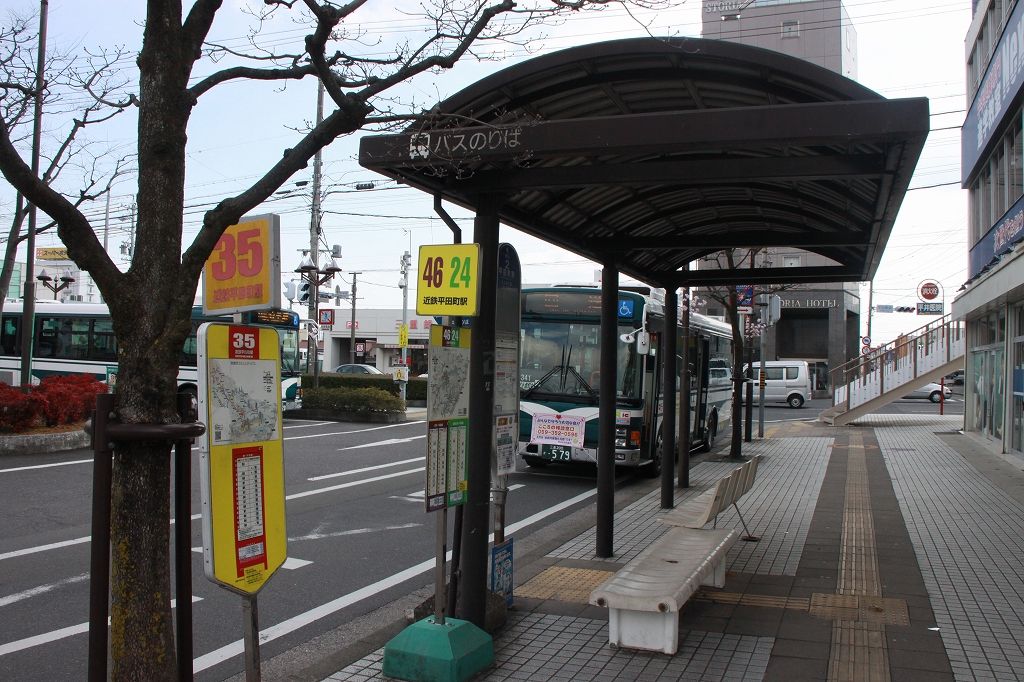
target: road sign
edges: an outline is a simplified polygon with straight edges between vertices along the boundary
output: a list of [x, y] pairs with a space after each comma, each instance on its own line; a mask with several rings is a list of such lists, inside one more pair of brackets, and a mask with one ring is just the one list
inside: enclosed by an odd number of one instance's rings
[[201, 419], [209, 425], [200, 446], [204, 570], [210, 580], [244, 595], [255, 595], [286, 559], [285, 505], [280, 386], [280, 342], [275, 328], [205, 322], [198, 331], [199, 401]]
[[480, 257], [480, 248], [478, 244], [446, 244], [442, 245], [425, 245], [420, 247], [418, 269], [419, 285], [417, 289], [416, 314], [424, 315], [475, 316], [479, 311]]
[[203, 309], [205, 314], [226, 314], [246, 311], [281, 307], [279, 239], [279, 217], [272, 214], [244, 218], [237, 224], [228, 227], [216, 244], [204, 268], [203, 281]]
[[863, 345], [861, 350], [861, 354], [866, 355], [870, 354], [873, 350], [872, 346], [867, 345]]
[[319, 321], [319, 325], [333, 325], [335, 321], [335, 309], [322, 309], [318, 311]]
[[871, 342], [871, 341], [870, 337], [866, 336], [862, 336], [861, 341], [862, 345], [869, 346], [870, 346]]
[[944, 312], [942, 302], [917, 302], [917, 314], [922, 315], [942, 315]]
[[399, 326], [398, 344], [400, 348], [404, 348], [408, 347], [409, 331], [409, 324], [404, 323]]
[[939, 283], [933, 280], [926, 280], [920, 283], [918, 292], [919, 298], [923, 301], [932, 301], [938, 297], [940, 293], [940, 287]]

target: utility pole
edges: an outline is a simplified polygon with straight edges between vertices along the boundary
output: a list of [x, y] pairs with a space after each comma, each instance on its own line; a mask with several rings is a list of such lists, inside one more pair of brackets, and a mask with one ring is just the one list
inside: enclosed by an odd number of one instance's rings
[[357, 275], [362, 272], [351, 272], [352, 277], [351, 294], [351, 314], [350, 337], [350, 363], [356, 364], [356, 304], [357, 282]]
[[[34, 274], [35, 258], [36, 206], [29, 201], [26, 267], [22, 327], [22, 346], [21, 385], [31, 386], [31, 372], [33, 348], [35, 303], [35, 279]], [[31, 171], [34, 178], [39, 178], [41, 134], [45, 80], [45, 56], [48, 8], [48, 0], [40, 0], [40, 10], [36, 81], [34, 97], [34, 117], [32, 139]]]
[[[314, 160], [310, 228], [310, 255], [314, 271], [319, 269], [318, 255], [320, 232], [320, 196], [321, 174], [321, 151], [317, 150], [314, 156]], [[314, 343], [312, 338], [307, 338], [307, 368], [311, 367], [315, 378], [320, 373], [317, 371], [319, 359], [319, 342]], [[308, 318], [318, 325], [317, 313], [319, 302], [319, 284], [311, 288], [308, 303]], [[323, 118], [324, 88], [322, 82], [318, 80], [318, 89], [316, 119], [316, 126], [321, 125]], [[316, 282], [313, 278], [311, 285]]]
[[408, 271], [411, 264], [411, 255], [410, 251], [405, 251], [401, 257], [401, 278], [399, 285], [403, 293], [402, 328], [404, 332], [405, 342], [401, 347], [401, 363], [407, 380], [399, 382], [400, 396], [405, 401], [408, 381], [408, 310]]

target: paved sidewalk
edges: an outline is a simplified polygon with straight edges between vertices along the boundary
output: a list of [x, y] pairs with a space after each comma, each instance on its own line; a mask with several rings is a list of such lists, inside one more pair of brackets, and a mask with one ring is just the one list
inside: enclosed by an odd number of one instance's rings
[[[479, 676], [480, 680], [1024, 680], [1024, 460], [989, 454], [957, 430], [963, 417], [872, 416], [842, 428], [792, 422], [770, 428], [765, 439], [744, 445], [744, 455], [764, 454], [753, 489], [739, 502], [748, 526], [759, 542], [739, 542], [729, 551], [724, 589], [705, 588], [692, 598], [681, 615], [680, 648], [675, 656], [610, 648], [607, 639], [607, 611], [587, 604], [590, 590], [664, 532], [657, 489], [615, 514], [615, 559], [595, 560], [593, 528], [554, 546], [538, 561], [517, 568], [516, 606], [495, 641], [496, 665]], [[735, 465], [711, 457], [691, 470], [692, 487], [676, 495], [677, 503], [699, 494]], [[329, 675], [328, 680], [381, 680], [381, 648]], [[740, 527], [733, 509], [719, 515], [719, 527]]]

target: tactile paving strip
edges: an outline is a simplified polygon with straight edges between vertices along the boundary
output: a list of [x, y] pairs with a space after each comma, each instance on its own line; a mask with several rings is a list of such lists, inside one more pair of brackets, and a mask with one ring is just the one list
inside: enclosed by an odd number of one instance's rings
[[858, 621], [868, 623], [910, 626], [909, 613], [906, 600], [873, 596], [820, 594], [815, 592], [810, 599], [810, 614], [816, 617], [831, 620]]
[[515, 596], [524, 598], [551, 599], [568, 602], [588, 603], [591, 592], [599, 585], [613, 575], [614, 571], [608, 571], [554, 566], [546, 569], [536, 576], [514, 590]]
[[810, 606], [810, 600], [806, 598], [734, 593], [700, 590], [693, 599], [718, 603], [771, 608], [783, 608], [802, 611], [808, 611]]

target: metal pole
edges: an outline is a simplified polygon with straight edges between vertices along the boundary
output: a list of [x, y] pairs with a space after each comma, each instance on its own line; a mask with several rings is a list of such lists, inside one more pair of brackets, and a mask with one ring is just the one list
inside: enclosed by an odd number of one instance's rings
[[[34, 334], [35, 290], [34, 270], [35, 259], [36, 205], [29, 200], [26, 267], [21, 336], [22, 342], [21, 384], [26, 387], [31, 385], [31, 371]], [[40, 10], [36, 81], [34, 97], [34, 115], [32, 139], [31, 172], [34, 179], [39, 177], [41, 134], [45, 80], [45, 56], [48, 9], [48, 0], [40, 0]]]
[[[321, 151], [317, 150], [314, 157], [310, 227], [310, 257], [317, 271], [319, 270], [320, 208], [321, 180]], [[319, 272], [308, 273], [310, 286], [308, 308], [309, 318], [318, 324], [319, 287], [318, 278]], [[307, 354], [310, 359], [306, 365], [314, 375], [314, 386], [317, 382], [318, 376], [319, 343], [307, 337], [307, 346], [313, 341], [313, 349], [307, 349]], [[321, 125], [323, 118], [324, 92], [323, 83], [318, 81], [316, 120], [316, 126]]]
[[107, 664], [109, 577], [109, 565], [112, 464], [111, 444], [107, 432], [107, 425], [114, 406], [114, 396], [109, 394], [98, 394], [96, 400], [96, 406], [92, 422], [92, 446], [94, 455], [92, 495], [92, 537], [90, 549], [90, 583], [88, 678], [90, 682], [104, 682], [107, 677]]
[[674, 457], [676, 450], [676, 412], [677, 378], [678, 302], [677, 290], [673, 288], [666, 288], [665, 303], [665, 330], [663, 338], [663, 392], [664, 398], [662, 432], [661, 508], [670, 510], [674, 505], [673, 481], [674, 475]]
[[759, 398], [759, 414], [758, 437], [763, 439], [764, 435], [765, 415], [765, 383], [760, 379], [765, 376], [766, 366], [766, 334], [767, 326], [765, 326], [760, 335], [760, 366], [758, 386]]
[[[176, 650], [178, 666], [178, 679], [184, 682], [193, 678], [192, 583], [191, 520], [191, 439], [176, 440], [174, 457], [175, 525], [175, 548]], [[182, 423], [197, 421], [193, 411], [192, 396], [188, 393], [179, 393], [178, 398], [178, 409]]]
[[445, 593], [446, 556], [447, 550], [446, 546], [447, 534], [447, 507], [442, 507], [436, 515], [436, 542], [435, 595], [434, 603], [435, 607], [435, 622], [442, 626], [445, 622], [446, 604]]
[[681, 488], [689, 488], [689, 472], [691, 441], [691, 417], [690, 404], [691, 398], [690, 375], [689, 366], [692, 359], [690, 355], [690, 308], [691, 302], [688, 286], [684, 289], [683, 322], [683, 338], [680, 400], [679, 411], [680, 453], [677, 476], [677, 485]]
[[619, 275], [617, 268], [611, 261], [604, 261], [602, 275], [600, 343], [600, 369], [599, 430], [597, 474], [596, 529], [596, 557], [609, 558], [613, 556], [615, 436], [617, 328], [618, 281]]
[[257, 594], [242, 596], [243, 618], [243, 632], [245, 671], [246, 682], [259, 682], [261, 678], [261, 663], [259, 647], [259, 623]]
[[467, 469], [468, 488], [464, 514], [462, 569], [462, 612], [465, 618], [478, 627], [484, 627], [490, 504], [491, 461], [494, 433], [494, 393], [495, 299], [496, 291], [499, 224], [496, 202], [485, 199], [478, 208], [474, 223], [474, 241], [480, 245], [480, 309], [471, 326], [468, 456]]
[[867, 318], [866, 336], [870, 339], [872, 336], [872, 326], [873, 304], [873, 280], [869, 280], [869, 284], [868, 319]]
[[356, 359], [356, 353], [355, 342], [356, 336], [356, 303], [357, 281], [357, 276], [360, 272], [351, 272], [352, 277], [351, 294], [351, 313], [350, 336], [350, 362], [355, 365]]

